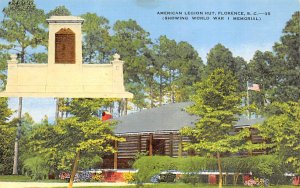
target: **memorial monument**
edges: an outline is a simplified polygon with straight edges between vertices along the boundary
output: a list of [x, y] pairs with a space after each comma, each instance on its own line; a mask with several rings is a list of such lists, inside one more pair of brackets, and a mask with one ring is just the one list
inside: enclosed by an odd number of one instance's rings
[[123, 81], [123, 62], [118, 54], [115, 54], [112, 61], [107, 64], [83, 64], [82, 59], [82, 39], [81, 26], [84, 21], [82, 18], [73, 16], [53, 16], [46, 21], [49, 23], [48, 60], [48, 64], [32, 64], [28, 63], [24, 64], [18, 63], [17, 55], [11, 55], [11, 60], [8, 61], [7, 83], [5, 91], [0, 92], [0, 97], [46, 97], [69, 98], [131, 98], [134, 96], [130, 93], [125, 91]]

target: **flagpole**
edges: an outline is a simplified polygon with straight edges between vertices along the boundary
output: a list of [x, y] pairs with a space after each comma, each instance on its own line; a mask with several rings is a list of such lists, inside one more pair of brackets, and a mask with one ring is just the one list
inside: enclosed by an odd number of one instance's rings
[[246, 87], [247, 93], [247, 98], [246, 96], [247, 100], [246, 98], [247, 102], [247, 113], [248, 119], [250, 119], [250, 115], [249, 104], [249, 84], [247, 80], [247, 89]]

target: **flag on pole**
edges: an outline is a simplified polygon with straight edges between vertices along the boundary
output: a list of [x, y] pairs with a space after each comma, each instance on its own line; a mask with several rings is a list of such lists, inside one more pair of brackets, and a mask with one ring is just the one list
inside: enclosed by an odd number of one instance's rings
[[259, 84], [253, 84], [249, 86], [248, 85], [248, 90], [256, 91], [260, 91], [260, 89]]

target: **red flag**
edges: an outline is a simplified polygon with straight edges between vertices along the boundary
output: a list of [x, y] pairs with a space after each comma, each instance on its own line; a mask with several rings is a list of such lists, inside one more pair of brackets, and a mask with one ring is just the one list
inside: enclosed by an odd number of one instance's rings
[[259, 84], [252, 84], [252, 86], [250, 86], [249, 85], [248, 90], [259, 91], [260, 91], [260, 89]]

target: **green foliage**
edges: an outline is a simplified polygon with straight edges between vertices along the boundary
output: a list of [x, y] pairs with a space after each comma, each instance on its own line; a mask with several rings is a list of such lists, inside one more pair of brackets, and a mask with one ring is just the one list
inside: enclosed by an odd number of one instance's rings
[[45, 53], [35, 53], [31, 55], [30, 60], [31, 63], [45, 64], [48, 63], [48, 55]]
[[[69, 101], [68, 111], [73, 115], [71, 118], [59, 119], [55, 125], [49, 125], [46, 121], [42, 124], [35, 126], [25, 138], [29, 141], [27, 145], [28, 151], [37, 156], [41, 156], [47, 160], [46, 162], [49, 167], [49, 172], [57, 174], [58, 170], [66, 170], [70, 171], [73, 163], [71, 178], [70, 182], [72, 182], [78, 168], [98, 168], [102, 162], [101, 156], [105, 153], [111, 152], [115, 152], [114, 147], [110, 144], [116, 141], [123, 141], [123, 139], [114, 136], [112, 130], [115, 122], [110, 121], [102, 122], [99, 118], [95, 116], [98, 109], [102, 106], [110, 103], [110, 100], [98, 99], [73, 99]], [[25, 159], [30, 157], [26, 156]]]
[[118, 21], [114, 24], [113, 29], [115, 33], [112, 39], [112, 45], [116, 52], [120, 54], [120, 55], [124, 61], [124, 76], [125, 84], [132, 82], [138, 82], [142, 80], [142, 72], [146, 67], [146, 63], [145, 58], [143, 54], [147, 48], [146, 47], [150, 44], [149, 33], [144, 30], [136, 21], [130, 19], [126, 21]]
[[81, 157], [80, 161], [79, 162], [79, 167], [83, 169], [96, 169], [101, 167], [101, 165], [103, 162], [102, 158], [100, 156], [92, 154], [88, 155], [86, 154], [85, 156]]
[[52, 16], [70, 16], [71, 14], [71, 12], [64, 6], [57, 6], [56, 8], [50, 11], [46, 14], [46, 17], [49, 18]]
[[30, 176], [33, 180], [42, 180], [46, 178], [49, 172], [49, 167], [47, 163], [47, 159], [40, 157], [41, 156], [37, 156], [35, 157], [29, 158], [24, 161], [24, 163], [23, 170], [24, 170], [26, 175]]
[[221, 44], [220, 43], [216, 45], [211, 49], [207, 57], [207, 65], [206, 70], [208, 75], [212, 73], [215, 69], [220, 68], [218, 69], [223, 69], [227, 71], [232, 71], [233, 73], [234, 67], [234, 59], [230, 50]]
[[207, 56], [207, 65], [205, 68], [205, 73], [206, 75], [210, 75], [215, 69], [223, 69], [227, 72], [232, 72], [232, 73], [238, 81], [238, 88], [237, 88], [239, 92], [245, 91], [246, 85], [246, 83], [248, 80], [247, 62], [242, 58], [240, 57], [233, 57], [232, 52], [227, 48], [221, 44], [220, 43], [216, 45], [210, 50], [210, 51]]
[[135, 177], [135, 178], [137, 182], [149, 182], [151, 177], [160, 173], [161, 171], [166, 170], [172, 170], [177, 169], [176, 164], [174, 161], [174, 158], [173, 158], [166, 156], [153, 156], [151, 157], [142, 157], [136, 161], [135, 162], [133, 165], [134, 168], [139, 170], [138, 171]]
[[184, 172], [198, 172], [202, 170], [213, 169], [217, 169], [216, 163], [216, 159], [210, 158], [199, 157], [177, 158], [173, 158], [166, 156], [144, 156], [135, 161], [133, 165], [134, 168], [139, 170], [138, 171], [135, 177], [138, 182], [146, 182], [150, 181], [150, 178], [158, 174], [162, 171], [171, 170], [178, 170]]
[[[185, 42], [180, 42], [178, 43], [174, 40], [169, 39], [165, 36], [160, 36], [156, 43], [152, 48], [154, 49], [149, 49], [146, 53], [148, 61], [148, 65], [146, 71], [147, 79], [146, 77], [145, 83], [147, 87], [147, 91], [150, 96], [152, 101], [158, 101], [160, 105], [165, 102], [179, 102], [187, 100], [191, 90], [189, 88], [194, 82], [199, 81], [201, 77], [200, 73], [201, 73], [204, 65], [196, 50], [189, 43]], [[164, 98], [170, 99], [168, 101], [164, 101]]]
[[299, 79], [300, 39], [300, 30], [299, 26], [300, 18], [300, 12], [298, 11], [293, 14], [291, 19], [287, 22], [285, 27], [283, 30], [283, 34], [279, 42], [275, 43], [273, 47], [273, 52], [265, 52], [257, 51], [252, 59], [249, 64], [249, 76], [254, 83], [260, 84], [261, 88], [261, 92], [251, 94], [251, 101], [255, 102], [262, 111], [267, 104], [277, 101], [285, 102], [290, 101], [297, 102], [300, 98]]
[[84, 35], [83, 40], [84, 38], [83, 45], [83, 58], [85, 63], [108, 63], [110, 57], [112, 53], [111, 44], [111, 37], [109, 33], [109, 22], [106, 18], [96, 15], [98, 14], [92, 13], [87, 13], [80, 16], [85, 20], [83, 24], [82, 30]]
[[11, 124], [0, 124], [0, 168], [0, 174], [11, 174], [11, 170], [13, 165], [13, 159], [12, 157], [14, 152], [13, 148], [15, 139], [16, 129], [15, 127], [10, 125]]
[[0, 181], [3, 182], [20, 182], [33, 181], [30, 178], [30, 177], [22, 175], [1, 175], [0, 177]]
[[263, 146], [272, 150], [280, 156], [285, 162], [293, 167], [291, 170], [295, 172], [300, 173], [300, 164], [299, 160], [300, 160], [299, 156], [300, 150], [300, 102], [294, 102], [282, 103], [276, 102], [269, 106], [269, 111], [271, 115], [263, 124], [257, 125], [261, 135], [264, 139], [268, 140], [268, 144]]
[[[78, 117], [73, 117], [63, 120], [59, 121], [58, 125], [53, 128], [56, 133], [64, 138], [64, 143], [57, 143], [59, 147], [63, 146], [62, 150], [64, 147], [66, 152], [76, 151], [78, 150], [88, 152], [94, 152], [98, 151], [105, 152], [114, 151], [112, 147], [106, 142], [113, 140], [118, 140], [118, 138], [112, 135], [112, 128], [113, 122], [103, 122], [99, 119], [95, 117], [83, 122], [79, 121]], [[53, 146], [56, 147], [56, 145]]]
[[222, 187], [222, 168], [220, 154], [225, 152], [236, 153], [241, 150], [246, 150], [252, 147], [251, 142], [247, 142], [246, 138], [250, 136], [250, 132], [248, 129], [244, 129], [239, 132], [234, 134], [229, 134], [235, 130], [233, 126], [242, 111], [241, 104], [241, 96], [237, 91], [238, 86], [237, 81], [231, 73], [230, 71], [225, 72], [223, 69], [216, 68], [213, 72], [207, 79], [197, 83], [194, 86], [195, 94], [191, 96], [191, 100], [195, 103], [190, 107], [188, 108], [188, 112], [199, 116], [199, 121], [195, 123], [195, 127], [186, 127], [181, 130], [181, 133], [192, 138], [192, 142], [185, 143], [185, 149], [192, 149], [199, 152], [215, 153], [218, 159], [219, 183], [219, 187]]
[[[192, 183], [207, 182], [207, 176], [203, 177], [196, 173], [200, 171], [218, 171], [217, 162], [216, 158], [197, 157], [177, 158], [173, 158], [166, 156], [146, 156], [137, 160], [134, 164], [134, 168], [139, 170], [136, 175], [137, 180], [140, 182], [148, 182], [152, 176], [159, 174], [163, 171], [170, 170], [177, 170], [186, 173], [182, 176], [181, 181], [188, 183]], [[284, 183], [285, 178], [284, 177], [285, 169], [277, 155], [260, 155], [262, 156], [240, 157], [226, 157], [222, 159], [222, 164], [224, 172], [229, 172], [237, 174], [248, 173], [252, 172], [253, 176], [257, 177], [266, 178], [270, 179], [271, 183], [276, 184], [280, 183]]]
[[247, 173], [252, 172], [253, 177], [265, 178], [269, 179], [271, 184], [281, 184], [286, 183], [286, 178], [284, 177], [284, 173], [287, 172], [284, 164], [282, 160], [280, 160], [280, 157], [276, 155], [259, 155], [261, 156], [241, 157], [227, 157], [222, 159], [222, 162], [223, 170], [227, 172], [242, 173]]
[[20, 62], [25, 64], [26, 60], [26, 56], [28, 47], [35, 48], [39, 45], [46, 45], [47, 37], [46, 33], [43, 27], [42, 27], [45, 20], [44, 10], [37, 9], [35, 4], [33, 0], [12, 0], [7, 7], [3, 9], [4, 17], [3, 21], [1, 22], [0, 29], [0, 34], [1, 38], [7, 42], [5, 48], [9, 49], [13, 49], [19, 52]]
[[300, 11], [296, 11], [292, 16], [292, 18], [287, 22], [285, 27], [283, 30], [283, 34], [278, 43], [275, 43], [274, 47], [275, 54], [279, 61], [277, 66], [279, 71], [278, 74], [279, 81], [276, 85], [275, 92], [274, 96], [276, 97], [277, 101], [292, 101], [297, 102], [300, 98], [300, 91], [299, 87], [300, 83], [299, 78], [300, 74], [299, 70], [300, 66], [299, 62], [300, 56]]
[[[0, 87], [0, 91], [5, 88], [6, 82], [6, 74], [5, 72], [7, 68], [7, 61], [9, 58], [9, 56], [7, 52], [4, 52], [0, 51]], [[0, 49], [1, 51], [1, 43], [0, 45]]]
[[[37, 8], [33, 0], [11, 0], [8, 4], [8, 6], [3, 9], [3, 19], [0, 24], [0, 38], [2, 42], [1, 49], [2, 50], [4, 49], [12, 51], [12, 50], [17, 51], [20, 64], [21, 63], [25, 63], [29, 61], [30, 55], [27, 53], [28, 49], [31, 49], [46, 45], [47, 35], [43, 23], [45, 22], [45, 18], [44, 11]], [[15, 136], [17, 143], [19, 138], [19, 134], [13, 136]], [[1, 79], [3, 79], [3, 70], [1, 70]], [[18, 147], [15, 147], [15, 152], [18, 153]], [[23, 100], [20, 96], [19, 101]], [[11, 162], [5, 160], [9, 164]], [[12, 148], [14, 146], [8, 145]], [[36, 55], [37, 58], [40, 55]]]
[[8, 99], [6, 98], [0, 98], [0, 149], [0, 174], [9, 174], [11, 170], [13, 161], [12, 154], [13, 156], [13, 150], [16, 127], [9, 123], [8, 122], [9, 118], [12, 114], [12, 110], [8, 108]]
[[[233, 131], [233, 125], [242, 110], [240, 106], [241, 98], [237, 91], [237, 82], [230, 73], [226, 73], [221, 69], [216, 69], [207, 79], [202, 82], [196, 83], [194, 87], [195, 93], [191, 98], [194, 103], [187, 111], [200, 117], [199, 120], [196, 124], [195, 128], [191, 128], [187, 127], [181, 130], [182, 134], [192, 137], [195, 141], [194, 143], [186, 143], [186, 149], [190, 148], [199, 151], [203, 150], [210, 152], [236, 152], [246, 146], [241, 143], [245, 137], [249, 136], [249, 131], [245, 129], [237, 134], [233, 135], [229, 135], [228, 133]], [[241, 145], [237, 145], [238, 142]]]
[[273, 176], [279, 176], [283, 177], [284, 173], [282, 162], [277, 155], [259, 155], [261, 156], [241, 157], [226, 157], [222, 159], [222, 163], [224, 171], [228, 172], [247, 173], [252, 172], [255, 177], [267, 178], [271, 178]]
[[118, 20], [113, 27], [114, 34], [112, 37], [111, 44], [113, 51], [119, 54], [124, 62], [124, 82], [126, 89], [134, 94], [135, 98], [131, 101], [137, 106], [137, 108], [141, 109], [145, 107], [145, 97], [144, 93], [145, 87], [144, 83], [146, 67], [147, 67], [147, 59], [145, 53], [151, 43], [151, 41], [149, 37], [149, 33], [144, 30], [135, 20], [129, 19], [130, 20], [122, 21]]
[[176, 159], [177, 163], [176, 161], [179, 170], [185, 172], [197, 172], [205, 170], [217, 170], [216, 160], [215, 158], [197, 157], [188, 157], [186, 158], [180, 158]]
[[68, 108], [63, 110], [68, 111], [73, 115], [79, 118], [79, 121], [84, 121], [90, 119], [94, 117], [98, 114], [98, 111], [101, 107], [106, 106], [107, 106], [114, 100], [110, 99], [92, 99], [81, 98], [77, 99], [73, 99], [69, 101], [68, 102]]
[[8, 98], [0, 98], [0, 125], [6, 124], [6, 123], [11, 115], [12, 115], [12, 110], [8, 108]]
[[74, 117], [63, 119], [64, 120], [59, 120], [57, 125], [52, 126], [46, 125], [41, 125], [34, 128], [27, 139], [31, 140], [27, 146], [29, 151], [49, 159], [48, 164], [50, 166], [55, 170], [71, 170], [71, 165], [75, 157], [75, 152], [80, 151], [81, 153], [81, 160], [78, 167], [84, 168], [99, 167], [102, 160], [99, 156], [100, 156], [107, 152], [114, 152], [113, 146], [109, 143], [114, 140], [123, 141], [112, 134], [112, 127], [114, 123], [110, 122], [102, 122], [99, 118], [93, 117], [84, 121], [78, 120], [81, 118]]

